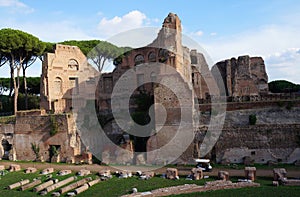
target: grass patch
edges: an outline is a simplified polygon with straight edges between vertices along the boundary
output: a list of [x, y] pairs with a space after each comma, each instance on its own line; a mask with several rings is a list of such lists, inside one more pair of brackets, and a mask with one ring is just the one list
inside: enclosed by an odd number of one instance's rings
[[[4, 176], [1, 177], [0, 184], [0, 196], [6, 196], [23, 197], [40, 196], [42, 196], [32, 191], [32, 188], [28, 189], [24, 191], [20, 191], [19, 188], [17, 188], [12, 190], [8, 190], [5, 188], [9, 185], [22, 180], [29, 179], [31, 183], [33, 179], [39, 177], [40, 177], [43, 183], [47, 180], [47, 175], [43, 175], [39, 174], [40, 170], [36, 173], [29, 174], [25, 174], [22, 170], [18, 172], [13, 172], [9, 173]], [[57, 179], [60, 181], [75, 175], [75, 173], [72, 173], [68, 175], [62, 176], [58, 176], [57, 173], [59, 171], [54, 171], [56, 172], [52, 173], [53, 177], [51, 177]], [[70, 184], [83, 178], [85, 177], [81, 177], [77, 176], [77, 180], [76, 180], [72, 182], [68, 184]], [[58, 189], [51, 192], [44, 196], [51, 196], [51, 193], [55, 191], [56, 191], [60, 190]], [[86, 177], [90, 176], [94, 178], [97, 176], [95, 175], [90, 175]]]
[[158, 177], [154, 177], [148, 180], [140, 180], [140, 179], [136, 177], [132, 177], [132, 178], [125, 179], [113, 178], [111, 180], [104, 182], [99, 183], [101, 184], [96, 185], [85, 192], [77, 196], [87, 197], [90, 196], [99, 196], [100, 193], [102, 197], [103, 196], [118, 196], [131, 193], [132, 189], [133, 188], [137, 188], [139, 192], [149, 191], [155, 189], [166, 187], [181, 185], [186, 184], [192, 184], [194, 183], [199, 185], [203, 185], [206, 181], [210, 181], [214, 179], [204, 179], [197, 181], [193, 181], [185, 180], [185, 177], [181, 177], [181, 179], [179, 180], [171, 180], [165, 179]]
[[[185, 180], [185, 177], [183, 177], [179, 180], [172, 180], [164, 179], [159, 177], [155, 177], [149, 180], [141, 180], [137, 177], [134, 177], [126, 179], [121, 179], [114, 177], [111, 180], [105, 181], [93, 186], [86, 191], [78, 195], [83, 197], [98, 196], [101, 194], [101, 196], [118, 196], [130, 193], [133, 187], [137, 188], [139, 192], [140, 191], [147, 191], [163, 187], [175, 186], [178, 185], [195, 183], [199, 185], [203, 185], [206, 181], [210, 181], [214, 179], [208, 179], [197, 181], [193, 181]], [[26, 174], [22, 171], [18, 172], [13, 172], [9, 173], [1, 178], [0, 185], [0, 196], [11, 196], [18, 197], [41, 196], [29, 189], [24, 191], [20, 191], [17, 189], [10, 190], [4, 189], [9, 185], [19, 181], [23, 179], [28, 179], [31, 181], [37, 177], [41, 177], [43, 182], [46, 180], [46, 175], [41, 175], [38, 173]], [[62, 180], [74, 175], [74, 173], [64, 176], [57, 176], [56, 173], [52, 173], [54, 178], [58, 178], [56, 179]], [[97, 177], [95, 174], [90, 176], [94, 177], [93, 178]], [[45, 196], [51, 196], [51, 192]], [[79, 177], [76, 181], [80, 179], [84, 177]], [[65, 194], [61, 196], [66, 196]], [[58, 191], [58, 189], [54, 191]]]
[[16, 116], [14, 115], [12, 116], [4, 116], [0, 117], [0, 124], [14, 124], [16, 120]]
[[[205, 182], [215, 180], [215, 176], [208, 179], [203, 179], [199, 181], [193, 181], [185, 180], [185, 176], [181, 177], [180, 176], [180, 180], [170, 180], [161, 178], [158, 176], [148, 180], [141, 180], [136, 177], [125, 179], [121, 179], [114, 177], [107, 181], [102, 182], [93, 186], [86, 191], [78, 195], [79, 197], [102, 196], [119, 196], [131, 193], [132, 188], [137, 188], [139, 192], [149, 191], [154, 189], [173, 186], [187, 184], [191, 184], [204, 185]], [[261, 177], [257, 177], [257, 182], [261, 184], [261, 187], [252, 188], [232, 189], [215, 191], [192, 193], [193, 194], [176, 195], [179, 196], [242, 196], [240, 195], [249, 196], [297, 196], [300, 192], [300, 187], [285, 186], [281, 186], [277, 187], [272, 186], [272, 178]], [[26, 174], [22, 171], [18, 172], [13, 172], [1, 177], [0, 184], [0, 196], [28, 197], [35, 196], [41, 196], [34, 192], [30, 189], [23, 191], [19, 191], [18, 189], [10, 190], [4, 189], [9, 185], [23, 179], [28, 179], [31, 181], [37, 177], [41, 177], [43, 183], [46, 179], [46, 175], [41, 175], [38, 173]], [[53, 174], [53, 178], [58, 178], [56, 179], [62, 180], [74, 175], [74, 173], [64, 176], [57, 176], [55, 171]], [[230, 181], [236, 182], [238, 178], [245, 178], [243, 177], [230, 177]], [[95, 174], [91, 177], [95, 178], [97, 177]], [[79, 177], [76, 181], [81, 179], [84, 177]], [[51, 192], [45, 196], [51, 196]], [[58, 191], [58, 189], [54, 191]]]
[[[211, 196], [215, 197], [232, 196], [248, 196], [252, 197], [263, 196], [281, 197], [285, 196], [298, 196], [300, 192], [300, 187], [296, 186], [280, 186], [276, 187], [272, 186], [272, 178], [261, 177], [257, 177], [257, 181], [254, 181], [261, 184], [261, 186], [259, 187], [248, 188], [230, 189], [213, 191], [201, 192], [197, 192], [188, 194], [172, 195], [174, 197], [179, 197], [177, 196], [186, 197], [190, 197], [207, 196], [211, 197]], [[231, 181], [235, 181], [240, 177], [233, 177], [229, 179], [233, 180]]]

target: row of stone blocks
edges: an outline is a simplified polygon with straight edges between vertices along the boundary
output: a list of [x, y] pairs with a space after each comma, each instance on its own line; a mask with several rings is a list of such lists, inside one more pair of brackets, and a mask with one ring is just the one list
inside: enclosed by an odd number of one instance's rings
[[[17, 182], [8, 186], [7, 188], [11, 190], [20, 187], [20, 190], [23, 191], [30, 188], [33, 188], [33, 191], [38, 193], [39, 192], [43, 195], [44, 195], [50, 192], [59, 188], [61, 188], [58, 192], [54, 192], [53, 194], [54, 196], [58, 196], [71, 190], [74, 190], [74, 195], [81, 193], [86, 190], [90, 187], [100, 182], [100, 179], [96, 179], [94, 180], [93, 181], [91, 177], [84, 178], [80, 180], [73, 183], [70, 183], [77, 179], [77, 177], [76, 176], [72, 176], [61, 181], [51, 179], [43, 183], [40, 179], [35, 179], [31, 182], [27, 179]], [[84, 176], [90, 174], [90, 171], [86, 170], [82, 170], [77, 174], [80, 176]], [[47, 168], [42, 171], [43, 174], [47, 174], [53, 172], [51, 168]], [[63, 170], [58, 173], [63, 175], [67, 174], [72, 172], [69, 170]], [[37, 171], [32, 168], [28, 168], [24, 171], [30, 173], [34, 171], [36, 172]]]
[[289, 186], [300, 186], [300, 180], [298, 179], [288, 179], [287, 176], [287, 172], [285, 168], [274, 168], [273, 171], [273, 184], [274, 186], [278, 186], [279, 184]]
[[[245, 167], [245, 178], [252, 181], [255, 181], [256, 177], [256, 168], [254, 167]], [[198, 180], [203, 179], [204, 176], [201, 168], [192, 168], [190, 176], [193, 180]], [[177, 176], [178, 178], [178, 170], [175, 168], [167, 168], [166, 173], [166, 178], [169, 179], [175, 179]], [[229, 179], [229, 173], [226, 171], [219, 171], [218, 174], [218, 178], [221, 180], [228, 181]]]
[[[77, 178], [75, 177], [70, 177], [66, 179], [59, 182], [55, 180], [50, 180], [43, 183], [42, 183], [40, 179], [37, 179], [30, 183], [31, 182], [27, 179], [23, 180], [10, 185], [6, 188], [10, 189], [14, 189], [20, 187], [20, 190], [23, 191], [29, 188], [30, 188], [34, 187], [32, 191], [39, 192], [43, 190], [44, 193], [47, 193], [65, 185], [75, 180]], [[60, 189], [60, 193], [65, 193], [65, 192], [70, 190], [75, 189], [75, 193], [80, 193], [86, 190], [82, 187], [79, 187], [87, 183], [89, 187], [99, 182], [101, 180], [99, 179], [93, 180], [89, 177], [90, 178], [85, 178], [65, 187]], [[21, 166], [16, 164], [12, 164], [8, 167], [10, 172], [19, 171], [21, 170]], [[54, 168], [47, 168], [43, 170], [42, 169], [41, 174], [45, 175], [50, 174], [54, 172]], [[85, 176], [90, 174], [90, 170], [81, 169], [77, 174], [80, 176]], [[37, 172], [37, 168], [29, 167], [24, 170], [25, 173], [33, 173]], [[70, 170], [62, 170], [57, 173], [62, 176], [65, 175], [72, 173], [72, 171]], [[5, 166], [4, 165], [0, 165], [0, 170], [5, 170]]]

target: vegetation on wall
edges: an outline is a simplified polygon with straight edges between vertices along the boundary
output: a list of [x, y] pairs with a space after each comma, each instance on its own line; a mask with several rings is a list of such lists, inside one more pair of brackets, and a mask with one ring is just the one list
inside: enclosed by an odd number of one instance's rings
[[14, 116], [6, 116], [0, 117], [0, 124], [14, 124], [16, 121], [16, 116], [12, 115]]
[[39, 152], [40, 154], [40, 149], [39, 145], [38, 145], [35, 143], [31, 143], [31, 149], [32, 149], [34, 153], [36, 158], [35, 157], [36, 162], [39, 158], [40, 156]]
[[249, 114], [249, 124], [251, 125], [255, 125], [257, 120], [257, 118], [255, 114], [251, 114], [250, 116]]
[[294, 106], [294, 102], [290, 101], [287, 103], [286, 109], [289, 110], [291, 110]]
[[50, 145], [50, 154], [53, 158], [53, 155], [55, 157], [59, 155], [59, 150], [56, 146], [52, 145], [51, 147]]
[[50, 131], [50, 136], [54, 136], [58, 131], [58, 124], [56, 120], [55, 115], [50, 115], [51, 128]]

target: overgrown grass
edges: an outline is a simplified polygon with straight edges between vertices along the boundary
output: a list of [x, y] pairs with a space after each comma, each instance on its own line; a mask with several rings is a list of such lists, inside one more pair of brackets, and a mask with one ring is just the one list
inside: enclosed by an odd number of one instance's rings
[[14, 115], [12, 116], [4, 116], [0, 117], [0, 124], [14, 124], [16, 120], [16, 116]]

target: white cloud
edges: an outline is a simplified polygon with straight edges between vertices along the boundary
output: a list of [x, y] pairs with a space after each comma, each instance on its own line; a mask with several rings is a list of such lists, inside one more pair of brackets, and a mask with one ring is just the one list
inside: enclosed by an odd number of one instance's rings
[[30, 13], [34, 11], [34, 9], [23, 3], [18, 0], [0, 0], [0, 7], [9, 7], [11, 12], [15, 12]]
[[265, 61], [268, 66], [267, 65], [269, 75], [271, 78], [271, 80], [275, 80], [282, 79], [293, 81], [292, 82], [300, 84], [299, 73], [300, 75], [300, 48], [290, 48], [288, 49], [283, 51], [268, 55], [269, 56], [265, 57]]
[[[239, 33], [235, 35], [221, 37], [220, 35], [213, 40], [211, 40], [203, 45], [204, 47], [215, 62], [233, 57], [237, 57], [241, 55], [260, 56], [267, 59], [266, 64], [270, 80], [274, 80], [280, 78], [284, 78], [300, 83], [300, 78], [295, 76], [300, 74], [300, 59], [298, 53], [292, 53], [294, 49], [298, 49], [300, 46], [300, 41], [299, 37], [300, 33], [300, 25], [291, 25], [287, 23], [283, 25], [270, 25]], [[280, 65], [282, 69], [274, 69]], [[277, 53], [278, 58], [275, 58]], [[299, 69], [295, 68], [299, 66]]]
[[27, 32], [36, 36], [40, 39], [44, 41], [53, 42], [59, 42], [67, 40], [71, 40], [75, 39], [80, 40], [90, 39], [94, 39], [96, 38], [90, 36], [83, 30], [77, 26], [77, 24], [69, 21], [63, 20], [64, 21], [50, 22], [52, 21], [41, 23], [36, 23], [32, 22], [24, 23], [19, 23], [1, 24], [0, 22], [0, 26], [9, 26], [10, 28], [17, 29]]
[[290, 48], [296, 48], [300, 46], [300, 39], [298, 39], [300, 32], [300, 28], [293, 27], [287, 26], [277, 26], [273, 25], [260, 28], [250, 31], [241, 33], [233, 36], [228, 36], [221, 38], [216, 39], [216, 40], [206, 44], [206, 48], [215, 60], [219, 60], [233, 56], [237, 56], [243, 54], [258, 55], [266, 57], [271, 54]]
[[211, 34], [210, 32], [210, 36], [216, 36], [218, 34], [216, 32], [212, 32]]
[[204, 32], [200, 30], [199, 31], [193, 32], [189, 35], [193, 36], [191, 37], [195, 36], [199, 37], [203, 36]]
[[201, 31], [197, 31], [195, 34], [195, 35], [200, 36], [204, 35], [203, 34], [203, 32]]
[[121, 32], [136, 28], [140, 28], [140, 27], [144, 26], [145, 23], [147, 18], [145, 14], [137, 10], [134, 10], [120, 17], [121, 16], [116, 16], [110, 19], [105, 18], [107, 17], [102, 18], [99, 24], [98, 25], [98, 30], [100, 35], [105, 36], [105, 37], [114, 35]]

